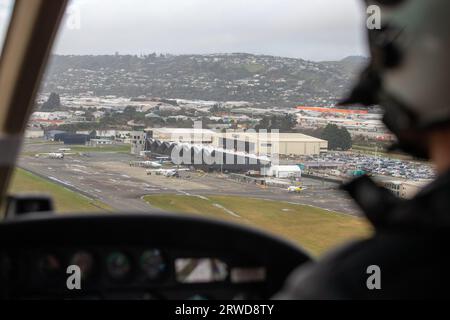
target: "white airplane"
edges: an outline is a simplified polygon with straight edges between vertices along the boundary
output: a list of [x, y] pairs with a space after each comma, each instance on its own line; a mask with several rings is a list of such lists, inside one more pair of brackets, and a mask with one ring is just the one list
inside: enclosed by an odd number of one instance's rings
[[64, 153], [50, 153], [48, 154], [49, 158], [54, 159], [64, 159]]
[[134, 164], [135, 165], [146, 168], [161, 168], [162, 166], [163, 165], [157, 162], [151, 161], [138, 161], [136, 162], [130, 163], [130, 165]]
[[167, 177], [172, 177], [178, 175], [179, 172], [182, 171], [189, 171], [189, 169], [159, 169], [155, 170], [147, 170], [147, 175], [153, 175], [151, 174], [159, 175], [163, 175]]
[[75, 153], [56, 152], [55, 152], [50, 152], [52, 153], [39, 153], [35, 154], [35, 157], [38, 158], [42, 156], [46, 156], [51, 159], [65, 159], [63, 158], [67, 155], [75, 155]]
[[163, 165], [157, 162], [151, 161], [144, 161], [144, 167], [155, 168], [161, 168], [162, 166]]
[[147, 175], [152, 175], [152, 174], [156, 175], [160, 175], [169, 176], [171, 174], [173, 174], [177, 171], [170, 169], [159, 169], [155, 170], [146, 170]]
[[173, 177], [178, 175], [178, 171], [176, 170], [169, 170], [163, 174], [167, 177]]

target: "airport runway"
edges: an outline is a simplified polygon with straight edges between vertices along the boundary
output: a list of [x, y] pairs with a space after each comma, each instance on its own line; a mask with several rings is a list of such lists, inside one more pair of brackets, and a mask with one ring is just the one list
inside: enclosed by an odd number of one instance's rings
[[117, 210], [133, 212], [140, 211], [149, 211], [150, 205], [141, 199], [143, 195], [168, 193], [179, 194], [206, 195], [232, 195], [290, 202], [298, 204], [303, 204], [354, 215], [359, 215], [359, 210], [347, 196], [339, 190], [333, 189], [331, 184], [324, 184], [320, 181], [309, 179], [304, 179], [303, 184], [308, 185], [308, 189], [299, 194], [292, 194], [281, 188], [263, 188], [257, 185], [234, 181], [221, 174], [204, 174], [196, 172], [181, 172], [181, 178], [169, 178], [162, 176], [146, 175], [146, 170], [142, 168], [130, 167], [129, 162], [137, 159], [133, 155], [101, 152], [68, 155], [63, 159], [50, 159], [44, 156], [36, 158], [32, 153], [47, 152], [56, 152], [62, 145], [26, 144], [18, 165], [24, 169], [81, 193], [91, 198], [100, 200]]

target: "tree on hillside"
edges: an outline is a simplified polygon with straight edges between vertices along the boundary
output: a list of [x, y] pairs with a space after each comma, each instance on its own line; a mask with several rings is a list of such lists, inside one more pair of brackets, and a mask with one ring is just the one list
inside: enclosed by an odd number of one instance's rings
[[295, 127], [296, 127], [297, 123], [297, 119], [295, 115], [291, 114], [285, 114], [281, 119], [280, 127], [280, 131], [283, 132], [292, 132]]
[[311, 136], [317, 138], [322, 138], [323, 128], [317, 128], [313, 129], [305, 128], [300, 128], [295, 131], [295, 132], [300, 133]]
[[41, 110], [44, 111], [53, 111], [57, 109], [61, 106], [60, 100], [60, 96], [57, 94], [53, 92], [52, 92], [48, 98], [47, 101], [42, 104]]
[[347, 129], [343, 127], [341, 128], [334, 124], [329, 124], [322, 130], [321, 138], [328, 141], [328, 148], [331, 150], [338, 150], [336, 149], [344, 150], [349, 150], [352, 146], [352, 142], [351, 137]]
[[129, 106], [128, 106], [123, 110], [123, 114], [129, 117], [133, 117], [136, 113], [137, 112], [135, 107]]
[[258, 131], [264, 129], [269, 131], [274, 130], [278, 130], [281, 132], [292, 132], [293, 128], [297, 125], [297, 121], [294, 115], [290, 114], [286, 114], [282, 115], [265, 116], [261, 119], [259, 123], [255, 128]]
[[341, 144], [340, 148], [343, 150], [348, 150], [352, 148], [352, 139], [350, 134], [348, 130], [344, 127], [342, 127], [341, 129], [340, 127], [339, 139]]

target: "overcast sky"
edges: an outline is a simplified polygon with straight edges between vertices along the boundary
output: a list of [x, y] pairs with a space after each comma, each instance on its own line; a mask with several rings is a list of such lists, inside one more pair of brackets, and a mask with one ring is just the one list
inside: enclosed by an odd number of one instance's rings
[[3, 40], [5, 36], [12, 8], [13, 1], [11, 0], [0, 0], [0, 48], [1, 50], [3, 44]]
[[[61, 54], [113, 54], [117, 51], [121, 54], [160, 53], [171, 53], [175, 54], [243, 52], [303, 58], [316, 61], [341, 59], [350, 55], [366, 55], [363, 26], [365, 17], [361, 0], [72, 0], [72, 7], [62, 28], [54, 52]], [[78, 12], [80, 25], [76, 27]], [[5, 6], [0, 6], [0, 10], [5, 11]], [[0, 0], [0, 4], [10, 1]]]

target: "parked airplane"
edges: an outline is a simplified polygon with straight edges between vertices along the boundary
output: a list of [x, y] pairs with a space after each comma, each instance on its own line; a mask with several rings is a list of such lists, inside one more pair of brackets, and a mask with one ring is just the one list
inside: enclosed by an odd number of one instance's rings
[[41, 153], [35, 154], [35, 157], [38, 158], [42, 156], [49, 157], [47, 158], [54, 159], [65, 159], [63, 158], [67, 155], [74, 155], [75, 153], [56, 152], [50, 152], [52, 153]]
[[163, 175], [167, 177], [175, 177], [179, 176], [179, 172], [182, 171], [189, 171], [189, 169], [159, 169], [155, 170], [147, 170], [147, 175], [153, 175], [151, 174], [159, 175]]
[[144, 167], [157, 168], [161, 168], [162, 166], [162, 164], [157, 162], [151, 161], [144, 161]]
[[151, 161], [133, 161], [135, 162], [130, 162], [130, 166], [134, 166], [148, 168], [161, 168], [162, 166], [162, 164], [157, 162]]
[[50, 153], [48, 154], [49, 158], [54, 159], [64, 159], [64, 153]]

